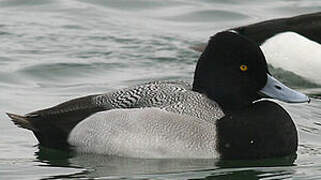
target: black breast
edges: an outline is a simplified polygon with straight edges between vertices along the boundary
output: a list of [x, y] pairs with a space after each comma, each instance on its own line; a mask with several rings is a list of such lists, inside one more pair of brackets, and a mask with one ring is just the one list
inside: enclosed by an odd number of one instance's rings
[[259, 101], [244, 109], [229, 113], [224, 117], [216, 122], [217, 130], [217, 150], [220, 154], [222, 159], [257, 159], [279, 157], [290, 155], [296, 153], [298, 143], [297, 130], [289, 114], [279, 105], [270, 101]]

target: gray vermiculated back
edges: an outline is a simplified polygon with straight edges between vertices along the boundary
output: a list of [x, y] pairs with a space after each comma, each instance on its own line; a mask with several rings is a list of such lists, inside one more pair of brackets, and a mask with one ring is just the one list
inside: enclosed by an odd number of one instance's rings
[[209, 99], [204, 95], [193, 91], [191, 86], [188, 82], [182, 81], [156, 81], [136, 86], [132, 88], [128, 88], [114, 91], [109, 93], [104, 94], [93, 97], [93, 102], [97, 104], [97, 106], [101, 107], [105, 107], [106, 109], [125, 108], [159, 107], [159, 108], [164, 109], [170, 112], [178, 113], [192, 116], [208, 121], [214, 121], [224, 116], [224, 113], [216, 102]]

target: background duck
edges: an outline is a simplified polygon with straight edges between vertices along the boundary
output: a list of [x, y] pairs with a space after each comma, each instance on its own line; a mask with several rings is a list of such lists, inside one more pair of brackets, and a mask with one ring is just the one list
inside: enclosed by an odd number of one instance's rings
[[[265, 56], [268, 63], [272, 66], [270, 71], [274, 72], [276, 77], [280, 78], [281, 81], [292, 87], [302, 88], [302, 85], [315, 88], [321, 86], [321, 63], [320, 56], [321, 58], [321, 12], [307, 14], [286, 18], [279, 18], [248, 25], [238, 27], [229, 29], [235, 31], [253, 40], [259, 44]], [[199, 51], [203, 51], [206, 45], [201, 45], [195, 49]], [[289, 73], [283, 73], [285, 72], [290, 72], [292, 77], [295, 77], [296, 80], [289, 79]], [[272, 70], [278, 67], [278, 71]], [[302, 80], [298, 82], [298, 81], [296, 81], [302, 77]]]

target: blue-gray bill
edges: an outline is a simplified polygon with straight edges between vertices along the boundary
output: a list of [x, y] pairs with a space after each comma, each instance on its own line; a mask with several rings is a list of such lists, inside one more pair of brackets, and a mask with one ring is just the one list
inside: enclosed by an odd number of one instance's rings
[[299, 103], [310, 102], [310, 98], [306, 95], [304, 94], [289, 88], [270, 75], [268, 74], [267, 82], [265, 86], [260, 91], [260, 93], [270, 98], [276, 99], [282, 101], [289, 103]]

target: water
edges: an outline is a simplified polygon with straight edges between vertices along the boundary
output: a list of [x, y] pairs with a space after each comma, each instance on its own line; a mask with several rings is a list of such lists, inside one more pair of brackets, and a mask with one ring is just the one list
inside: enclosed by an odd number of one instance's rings
[[178, 179], [199, 178], [228, 179], [321, 179], [321, 113], [320, 86], [303, 82], [302, 79], [295, 78], [289, 73], [274, 68], [273, 72], [279, 75], [286, 83], [314, 96], [310, 104], [291, 105], [280, 103], [288, 110], [295, 122], [299, 132], [299, 148], [297, 157], [255, 161], [183, 160], [146, 160], [121, 158], [96, 155], [77, 155], [38, 147], [37, 142], [31, 132], [15, 127], [5, 115], [5, 112], [25, 113], [33, 110], [51, 106], [69, 99], [89, 94], [100, 93], [152, 80], [173, 79], [191, 80], [199, 53], [189, 47], [205, 42], [216, 31], [269, 19], [319, 11], [321, 10], [321, 2], [314, 0], [251, 1], [223, 0], [214, 1], [204, 0], [195, 1], [189, 0], [165, 0], [161, 1], [151, 0], [94, 0], [90, 1], [78, 0], [0, 0], [0, 132], [0, 179], [48, 179], [79, 178], [116, 179], [120, 178], [139, 179]]

